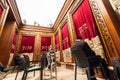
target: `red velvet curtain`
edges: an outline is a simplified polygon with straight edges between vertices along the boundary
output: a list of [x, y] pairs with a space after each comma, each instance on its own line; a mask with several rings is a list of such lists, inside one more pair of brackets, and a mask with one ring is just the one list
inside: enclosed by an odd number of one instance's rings
[[66, 23], [62, 28], [61, 33], [62, 31], [62, 41], [63, 45], [62, 43], [63, 49], [63, 50], [69, 48], [70, 46], [69, 35], [68, 28], [68, 24]]
[[1, 18], [3, 10], [1, 6], [0, 7], [0, 18]]
[[83, 2], [73, 14], [72, 16], [75, 28], [76, 34], [76, 36], [82, 36], [84, 40], [85, 39], [88, 38], [90, 39], [96, 36], [97, 34], [97, 33], [94, 20], [93, 17], [90, 7], [88, 0], [84, 0]]
[[15, 49], [16, 41], [16, 37], [17, 33], [15, 31], [12, 43], [11, 53], [14, 53]]
[[41, 47], [40, 51], [42, 52], [44, 50], [48, 51], [49, 49], [50, 44], [51, 46], [51, 37], [41, 37]]
[[61, 50], [59, 48], [59, 37], [57, 33], [55, 36], [55, 43], [56, 51], [57, 51]]
[[35, 36], [22, 36], [21, 46], [20, 53], [30, 53], [34, 52], [34, 48]]

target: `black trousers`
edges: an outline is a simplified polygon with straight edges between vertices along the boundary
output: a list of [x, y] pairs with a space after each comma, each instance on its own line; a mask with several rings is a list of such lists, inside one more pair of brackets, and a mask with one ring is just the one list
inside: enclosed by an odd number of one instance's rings
[[90, 62], [90, 75], [93, 76], [95, 75], [93, 67], [96, 66], [100, 66], [101, 68], [102, 74], [104, 78], [109, 78], [110, 77], [110, 73], [107, 65], [105, 60], [104, 59], [100, 57], [97, 57], [89, 60]]
[[116, 64], [112, 67], [114, 67], [114, 76], [115, 80], [120, 80], [120, 63], [118, 64]]

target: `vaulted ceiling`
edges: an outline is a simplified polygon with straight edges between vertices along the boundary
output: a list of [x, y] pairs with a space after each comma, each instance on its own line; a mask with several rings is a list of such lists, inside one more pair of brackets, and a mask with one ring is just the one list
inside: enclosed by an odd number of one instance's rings
[[17, 6], [20, 14], [21, 20], [22, 18], [22, 23], [24, 24], [37, 26], [52, 27], [54, 23], [57, 18], [57, 17], [65, 2], [65, 0], [51, 0], [49, 3], [49, 0], [34, 0], [36, 1], [30, 0], [26, 0], [20, 1], [22, 0], [16, 0]]
[[[38, 6], [37, 8], [36, 6], [36, 12], [32, 10], [34, 10], [33, 6], [34, 6], [33, 4], [30, 8], [29, 6], [28, 9], [30, 9], [32, 15], [33, 14], [33, 16], [35, 16], [37, 15], [33, 13], [35, 13], [41, 12], [41, 13], [48, 10], [50, 12], [45, 12], [51, 14], [47, 16], [46, 15], [46, 14], [44, 15], [43, 13], [42, 16], [45, 16], [48, 17], [51, 21], [52, 22], [48, 21], [51, 23], [47, 23], [47, 19], [46, 19], [44, 19], [44, 21], [46, 20], [46, 22], [48, 26], [42, 25], [43, 24], [39, 23], [38, 24], [39, 20], [43, 20], [43, 19], [41, 19], [38, 15], [38, 21], [34, 19], [32, 23], [34, 24], [29, 24], [25, 15], [25, 17], [22, 16], [27, 14], [28, 13], [24, 14], [26, 10], [27, 11], [27, 7], [25, 10], [25, 5], [28, 5], [26, 4], [30, 5], [28, 0], [28, 3], [24, 3], [24, 5], [21, 1], [21, 0], [7, 0], [8, 3], [10, 7], [9, 14], [7, 20], [15, 20], [17, 24], [18, 27], [21, 28], [29, 28], [30, 26], [30, 29], [37, 27], [42, 28], [40, 27], [45, 28], [50, 28], [54, 29], [52, 28], [56, 29], [55, 27], [57, 26], [58, 28], [58, 26], [65, 16], [67, 12], [70, 8], [70, 7], [75, 0], [63, 0], [61, 3], [60, 0], [56, 0], [56, 2], [58, 1], [59, 3], [56, 3], [50, 10], [46, 9], [47, 5], [50, 4], [52, 3], [50, 2], [43, 5], [45, 6], [46, 4], [46, 7], [42, 7], [42, 8]], [[58, 5], [60, 4], [59, 10], [57, 7], [58, 11], [58, 12], [59, 13], [55, 12], [56, 13], [58, 14], [55, 14], [54, 13], [55, 8], [54, 7]], [[21, 6], [22, 6], [23, 4], [24, 13], [20, 13], [20, 11], [23, 11], [18, 8]], [[56, 15], [56, 19], [55, 17], [53, 22], [50, 18], [50, 17], [52, 18], [51, 16], [53, 13], [53, 16]], [[21, 3], [18, 7], [18, 3], [19, 3], [21, 2]], [[37, 3], [37, 5], [40, 5], [38, 4], [41, 2]], [[42, 0], [39, 0], [40, 2]], [[47, 6], [49, 7], [51, 5]], [[44, 0], [46, 1], [48, 0]], [[34, 2], [36, 2], [35, 0]]]

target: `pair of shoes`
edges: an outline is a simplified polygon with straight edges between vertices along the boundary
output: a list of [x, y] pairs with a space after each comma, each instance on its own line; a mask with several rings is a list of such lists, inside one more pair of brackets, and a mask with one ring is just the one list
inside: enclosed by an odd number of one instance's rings
[[92, 80], [98, 80], [94, 77], [92, 78], [90, 79]]

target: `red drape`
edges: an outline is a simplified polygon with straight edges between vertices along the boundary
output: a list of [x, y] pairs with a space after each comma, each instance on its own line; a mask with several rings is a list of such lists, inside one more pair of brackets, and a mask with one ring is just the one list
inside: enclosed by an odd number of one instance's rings
[[14, 53], [15, 49], [16, 41], [16, 35], [17, 35], [15, 31], [12, 43], [11, 53]]
[[22, 36], [22, 40], [21, 45], [20, 53], [30, 53], [34, 52], [34, 46], [35, 36]]
[[56, 51], [59, 51], [59, 37], [57, 33], [55, 36], [55, 43]]
[[41, 47], [40, 51], [42, 52], [43, 48], [44, 49], [48, 51], [51, 44], [51, 37], [41, 37]]
[[72, 16], [75, 28], [76, 34], [76, 36], [82, 36], [83, 38], [84, 39], [89, 38], [90, 39], [96, 36], [97, 34], [96, 27], [95, 29], [95, 24], [91, 10], [89, 4], [88, 0], [84, 0], [83, 2], [73, 14]]
[[3, 10], [1, 6], [0, 7], [0, 18], [2, 15]]
[[62, 31], [62, 40], [63, 44], [62, 47], [63, 45], [63, 50], [69, 48], [70, 46], [69, 35], [68, 28], [68, 24], [66, 23], [62, 28], [61, 33]]

